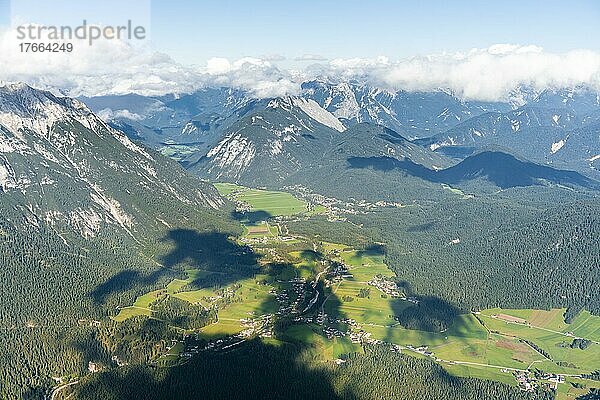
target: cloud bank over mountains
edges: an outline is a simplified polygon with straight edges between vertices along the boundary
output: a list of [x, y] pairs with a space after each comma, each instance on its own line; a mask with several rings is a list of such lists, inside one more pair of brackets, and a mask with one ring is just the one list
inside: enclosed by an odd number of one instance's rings
[[320, 56], [306, 55], [295, 58], [300, 64], [295, 68], [283, 68], [277, 65], [284, 57], [246, 57], [236, 60], [213, 58], [203, 65], [182, 65], [167, 55], [148, 48], [122, 41], [99, 41], [89, 47], [85, 41], [74, 41], [74, 53], [21, 53], [14, 31], [0, 32], [0, 81], [23, 81], [39, 88], [59, 88], [71, 96], [137, 93], [144, 95], [158, 95], [170, 93], [187, 93], [206, 86], [225, 86], [243, 89], [260, 98], [299, 94], [301, 82], [318, 77], [335, 81], [355, 79], [388, 89], [402, 89], [410, 91], [422, 91], [440, 89], [452, 90], [458, 97], [473, 100], [505, 100], [511, 90], [520, 85], [527, 85], [538, 90], [551, 87], [569, 87], [584, 84], [600, 90], [600, 53], [590, 50], [575, 50], [562, 54], [549, 53], [538, 47], [507, 44], [497, 44], [484, 49], [473, 49], [463, 52], [438, 54], [395, 60], [389, 57], [337, 59], [327, 60]]

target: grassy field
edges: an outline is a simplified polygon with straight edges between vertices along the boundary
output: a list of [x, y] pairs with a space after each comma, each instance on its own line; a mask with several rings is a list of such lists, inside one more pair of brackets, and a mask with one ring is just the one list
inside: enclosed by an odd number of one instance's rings
[[441, 363], [442, 367], [455, 376], [466, 377], [470, 377], [491, 380], [502, 382], [514, 386], [518, 385], [511, 371], [504, 372], [500, 369], [474, 365], [457, 364]]
[[[383, 254], [379, 254], [376, 248], [365, 251], [358, 251], [339, 244], [325, 243], [322, 250], [331, 257], [344, 262], [349, 268], [352, 278], [347, 278], [331, 287], [332, 296], [324, 303], [324, 309], [328, 314], [356, 320], [373, 338], [406, 346], [427, 346], [435, 358], [452, 373], [463, 376], [474, 376], [487, 379], [493, 379], [514, 384], [513, 374], [502, 369], [509, 368], [525, 370], [534, 367], [547, 372], [577, 374], [600, 369], [600, 345], [593, 344], [585, 350], [569, 348], [572, 338], [565, 336], [567, 332], [596, 341], [600, 328], [600, 318], [592, 316], [587, 312], [582, 312], [572, 324], [566, 325], [563, 320], [564, 310], [486, 310], [479, 315], [485, 326], [472, 314], [459, 315], [447, 331], [440, 333], [425, 332], [405, 329], [395, 321], [394, 316], [410, 303], [384, 296], [380, 291], [366, 283], [376, 275], [393, 278], [394, 274], [385, 266]], [[551, 361], [522, 340], [530, 341], [551, 354]], [[502, 318], [491, 318], [493, 314]], [[468, 365], [455, 362], [473, 363]]]
[[233, 200], [240, 201], [249, 205], [251, 212], [264, 212], [271, 216], [288, 216], [303, 213], [308, 211], [307, 204], [303, 201], [296, 198], [289, 193], [256, 189], [252, 189], [237, 185], [228, 183], [216, 183], [215, 186], [220, 194]]
[[347, 266], [352, 278], [345, 278], [339, 283], [334, 285], [331, 289], [333, 297], [329, 297], [324, 306], [324, 310], [329, 314], [337, 314], [343, 318], [350, 318], [365, 324], [389, 326], [398, 324], [393, 317], [402, 307], [410, 304], [399, 299], [390, 297], [367, 283], [377, 275], [392, 278], [396, 275], [384, 264], [384, 255], [376, 251], [358, 251], [339, 244], [329, 243], [323, 243], [323, 251], [332, 259], [341, 261]]
[[152, 311], [150, 308], [150, 304], [156, 300], [160, 296], [166, 292], [163, 290], [158, 290], [156, 291], [150, 292], [138, 297], [132, 306], [126, 307], [121, 308], [118, 315], [112, 318], [117, 322], [121, 322], [129, 318], [137, 316], [152, 316]]
[[270, 225], [267, 221], [262, 221], [257, 223], [251, 224], [244, 224], [245, 231], [244, 236], [249, 238], [268, 237], [277, 237], [279, 234], [278, 226], [274, 225]]
[[184, 286], [192, 283], [195, 279], [199, 279], [207, 277], [215, 273], [207, 271], [194, 269], [186, 269], [187, 279], [175, 279], [166, 286], [166, 291], [169, 295], [191, 303], [199, 304], [205, 307], [209, 306], [211, 302], [208, 299], [215, 296], [214, 291], [210, 288], [204, 288], [199, 290], [189, 291], [180, 291]]
[[[265, 274], [255, 277], [237, 281], [234, 283], [239, 286], [235, 291], [235, 302], [220, 306], [218, 315], [219, 319], [217, 323], [203, 329], [202, 332], [207, 332], [210, 336], [234, 334], [243, 330], [240, 320], [275, 312], [277, 308], [275, 297], [270, 293], [272, 286], [256, 283], [268, 278]], [[172, 296], [191, 303], [198, 304], [208, 307], [218, 300], [219, 296], [212, 288], [206, 288], [190, 291], [179, 291], [186, 285], [201, 277], [206, 277], [214, 273], [201, 270], [187, 270], [187, 279], [175, 279], [168, 284], [165, 289], [150, 292], [138, 297], [132, 306], [121, 308], [119, 314], [112, 319], [120, 322], [131, 317], [139, 315], [152, 316], [151, 304], [158, 297], [164, 295]]]
[[225, 305], [219, 308], [218, 315], [218, 322], [201, 329], [201, 332], [211, 338], [239, 333], [244, 329], [241, 322], [242, 319], [249, 319], [259, 317], [262, 315], [276, 312], [279, 308], [274, 295], [270, 293], [272, 286], [257, 283], [268, 277], [259, 275], [254, 279], [246, 279], [235, 282], [242, 286], [236, 290], [236, 301]]
[[122, 322], [129, 318], [137, 316], [151, 316], [152, 311], [148, 309], [135, 307], [133, 305], [128, 307], [124, 307], [120, 309], [118, 314], [111, 318], [118, 322]]
[[293, 277], [288, 271], [286, 274], [289, 280], [290, 279], [295, 277], [300, 278], [309, 279], [317, 275], [321, 268], [317, 258], [315, 254], [311, 251], [295, 251], [288, 253], [292, 258], [296, 260], [293, 264], [294, 269], [292, 271]]
[[563, 333], [571, 332], [575, 336], [598, 342], [600, 342], [600, 317], [591, 315], [588, 311], [582, 311], [574, 320], [571, 324], [565, 324], [564, 318], [565, 309], [538, 310], [522, 309], [496, 309], [482, 310], [482, 315], [487, 316], [502, 314], [513, 316], [524, 319], [530, 325], [536, 328], [540, 328]]
[[341, 338], [333, 338], [333, 358], [342, 358], [349, 355], [349, 354], [359, 352], [362, 348], [360, 344], [352, 343], [349, 338], [345, 337]]
[[518, 369], [527, 369], [532, 362], [544, 360], [544, 357], [539, 354], [529, 346], [514, 339], [497, 336], [493, 336], [488, 339], [474, 339], [470, 338], [466, 340], [456, 337], [449, 337], [448, 344], [435, 347], [431, 349], [435, 354], [435, 356], [444, 360], [461, 361]]
[[323, 251], [329, 255], [333, 259], [337, 259], [349, 266], [349, 269], [353, 276], [355, 281], [366, 282], [371, 279], [376, 275], [393, 278], [395, 275], [384, 262], [385, 254], [379, 249], [359, 251], [344, 245], [332, 243], [323, 243]]
[[471, 314], [463, 314], [458, 316], [455, 320], [454, 324], [450, 327], [446, 333], [446, 335], [467, 338], [481, 339], [485, 339], [488, 337], [488, 333], [484, 326], [482, 326], [475, 316]]
[[[393, 302], [401, 304], [406, 303], [396, 299], [386, 298], [382, 298], [380, 292], [375, 288], [360, 282], [348, 281], [344, 281], [333, 287], [336, 300], [330, 299], [324, 303], [325, 311], [329, 314], [337, 313], [346, 318], [350, 318], [365, 324], [372, 324], [386, 326], [393, 325], [397, 323], [393, 318], [395, 312], [392, 306]], [[358, 297], [361, 289], [370, 291], [368, 297]]]
[[[600, 317], [591, 316], [588, 312], [582, 312], [570, 326], [560, 319], [565, 310], [507, 310], [493, 309], [482, 311], [479, 316], [488, 329], [506, 336], [524, 339], [534, 343], [550, 355], [551, 360], [545, 359], [541, 362], [536, 363], [536, 367], [552, 373], [578, 374], [584, 372], [589, 372], [600, 369], [600, 345], [595, 343], [584, 350], [577, 348], [573, 349], [569, 346], [574, 339], [564, 334], [568, 332], [575, 331], [585, 338], [584, 334], [590, 339], [596, 338]], [[527, 323], [511, 323], [492, 316], [500, 314], [516, 316], [523, 319]]]

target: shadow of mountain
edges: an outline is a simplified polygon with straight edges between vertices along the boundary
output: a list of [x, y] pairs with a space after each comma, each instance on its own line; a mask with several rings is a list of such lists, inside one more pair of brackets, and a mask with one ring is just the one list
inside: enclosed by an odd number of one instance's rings
[[171, 230], [163, 240], [173, 244], [172, 250], [167, 254], [159, 258], [160, 262], [167, 268], [179, 266], [191, 267], [208, 271], [252, 273], [257, 269], [258, 256], [247, 246], [240, 246], [225, 234], [220, 232], [200, 232], [188, 229]]
[[253, 275], [259, 269], [257, 255], [253, 253], [249, 247], [238, 245], [223, 232], [200, 232], [189, 229], [176, 229], [168, 232], [162, 241], [171, 245], [171, 251], [157, 258], [162, 267], [149, 274], [143, 274], [139, 271], [131, 270], [121, 271], [105, 282], [97, 286], [90, 294], [96, 303], [105, 303], [109, 296], [135, 289], [139, 291], [146, 290], [167, 278], [174, 278], [184, 269], [199, 269], [212, 272], [225, 273], [220, 280], [220, 284], [226, 284], [235, 280]]
[[[295, 315], [274, 316], [277, 322], [274, 328], [275, 339], [254, 339], [233, 348], [202, 352], [184, 364], [168, 368], [136, 364], [88, 375], [75, 388], [75, 398], [86, 400], [188, 399], [192, 398], [215, 399], [243, 398], [249, 399], [341, 399], [404, 398], [408, 399], [437, 398], [458, 398], [472, 400], [491, 397], [487, 395], [481, 397], [478, 385], [468, 388], [474, 380], [463, 380], [450, 375], [430, 360], [423, 360], [391, 352], [388, 345], [366, 347], [359, 353], [343, 353], [351, 350], [336, 341], [333, 345], [334, 357], [345, 359], [346, 363], [341, 366], [325, 363], [316, 355], [324, 351], [319, 341], [305, 340], [306, 332], [321, 335], [323, 327], [315, 323], [305, 324], [294, 322]], [[417, 300], [417, 304], [405, 304], [402, 308], [393, 308], [399, 321], [409, 327], [437, 332], [449, 325], [453, 329], [463, 322], [455, 320], [459, 311], [444, 301], [431, 296], [417, 296], [407, 282], [399, 283], [406, 295]], [[206, 254], [219, 248], [208, 245], [209, 251], [199, 252], [193, 244], [202, 234], [177, 231], [167, 237], [178, 245], [168, 256], [171, 263], [205, 263]], [[322, 308], [338, 321], [325, 320], [324, 326], [345, 329], [339, 321], [347, 318], [341, 311], [341, 300], [334, 295], [327, 297], [327, 289], [321, 284], [315, 288], [321, 298], [303, 316], [316, 315]], [[274, 264], [260, 270], [275, 282], [279, 282], [277, 276], [283, 270], [291, 266], [286, 264]], [[143, 332], [144, 340], [151, 334], [149, 343], [165, 337], [165, 332]], [[383, 255], [383, 246], [374, 245], [363, 250], [366, 254]], [[139, 317], [134, 323], [165, 325], [160, 321]], [[234, 253], [242, 250], [234, 243], [220, 243], [224, 247]], [[137, 343], [138, 336], [130, 333], [130, 328], [123, 324], [122, 332]], [[321, 253], [304, 249], [306, 257], [322, 258]], [[284, 334], [295, 327], [302, 328], [289, 335]], [[424, 375], [422, 382], [416, 383], [415, 378]], [[493, 393], [496, 388], [492, 385], [486, 393]], [[439, 388], [440, 384], [447, 386], [444, 393]], [[393, 342], [391, 335], [384, 341]], [[415, 394], [414, 387], [419, 387], [419, 392]], [[256, 262], [256, 255], [251, 254], [252, 258]], [[104, 357], [100, 352], [96, 357]]]
[[[469, 337], [485, 338], [488, 333], [484, 330], [472, 332], [473, 327], [468, 324], [467, 319], [460, 317], [465, 312], [441, 298], [429, 295], [425, 296], [415, 293], [408, 282], [402, 281], [397, 284], [406, 295], [406, 300], [398, 298], [392, 299], [389, 304], [393, 313], [393, 317], [398, 323], [401, 328], [392, 326], [387, 328], [384, 340], [392, 343], [409, 344], [416, 347], [424, 345], [428, 342], [446, 339], [450, 336], [455, 340], [467, 342]], [[406, 336], [405, 328], [416, 332], [415, 334]], [[406, 342], [408, 336], [412, 342]]]
[[398, 302], [392, 302], [392, 308], [395, 318], [404, 328], [429, 332], [442, 332], [452, 326], [459, 314], [457, 309], [442, 299], [432, 296], [420, 296], [415, 298], [416, 304], [398, 306]]
[[[289, 328], [313, 329], [316, 335], [323, 335], [322, 326], [315, 324], [298, 323], [293, 321], [297, 316], [316, 316], [327, 300], [327, 307], [337, 316], [344, 317], [339, 312], [339, 300], [334, 296], [327, 298], [322, 281], [314, 287], [308, 280], [306, 284], [307, 295], [305, 301], [300, 303], [300, 310], [304, 308], [318, 292], [318, 299], [304, 312], [274, 316], [275, 322], [273, 329], [274, 337], [280, 339], [273, 344], [270, 340], [253, 339], [233, 348], [202, 352], [182, 365], [169, 368], [157, 368], [149, 366], [129, 366], [87, 376], [83, 384], [76, 386], [76, 399], [121, 400], [130, 399], [187, 399], [191, 398], [218, 399], [242, 398], [247, 399], [340, 399], [333, 385], [333, 377], [329, 368], [321, 368], [310, 361], [318, 349], [309, 341], [304, 341], [293, 335], [285, 335]], [[169, 254], [171, 262], [183, 263], [192, 258], [198, 262], [206, 261], [194, 251], [191, 256], [179, 246], [188, 247], [190, 233], [179, 233], [169, 236], [178, 238], [179, 252]], [[283, 285], [287, 282], [278, 281], [278, 275], [284, 270], [294, 266], [283, 263], [272, 263], [261, 269], [271, 283]], [[324, 258], [323, 253], [306, 249], [300, 251], [301, 257], [308, 261], [319, 261]], [[270, 307], [271, 299], [265, 299], [257, 310]], [[355, 397], [348, 393], [342, 398], [351, 400]], [[133, 324], [145, 320], [140, 317]], [[290, 286], [288, 290], [293, 293], [294, 287]], [[131, 330], [125, 326], [124, 331]]]
[[215, 399], [334, 399], [338, 398], [328, 376], [320, 370], [310, 368], [301, 361], [305, 346], [287, 343], [277, 346], [266, 344], [258, 340], [253, 340], [231, 352], [204, 352], [201, 357], [194, 357], [187, 364], [167, 369], [160, 368], [129, 367], [91, 376], [86, 383], [77, 389], [77, 399], [141, 400], [152, 399], [187, 399], [192, 398]]
[[307, 261], [317, 262], [323, 260], [324, 256], [321, 252], [310, 250], [304, 250], [300, 251], [300, 258], [301, 258]]
[[369, 168], [383, 172], [400, 171], [412, 176], [435, 183], [458, 184], [480, 179], [484, 179], [503, 189], [539, 185], [548, 183], [582, 187], [595, 190], [600, 190], [600, 183], [573, 171], [560, 170], [519, 159], [509, 154], [497, 151], [484, 151], [466, 158], [456, 165], [442, 170], [431, 170], [406, 158], [401, 160], [385, 156], [373, 157], [351, 157], [347, 159], [348, 168]]
[[145, 279], [141, 277], [140, 271], [126, 270], [118, 273], [105, 282], [97, 286], [91, 294], [91, 296], [96, 303], [104, 303], [107, 297], [114, 293], [126, 291], [132, 287], [132, 283], [143, 282]]

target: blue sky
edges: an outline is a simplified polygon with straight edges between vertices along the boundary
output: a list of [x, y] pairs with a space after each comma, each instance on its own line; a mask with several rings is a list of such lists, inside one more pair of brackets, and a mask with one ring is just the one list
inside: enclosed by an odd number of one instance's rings
[[[424, 1], [360, 0], [217, 0], [211, 1], [167, 0], [0, 0], [0, 81], [24, 80], [35, 86], [61, 88], [74, 95], [139, 93], [146, 94], [186, 93], [207, 85], [228, 86], [247, 90], [259, 98], [299, 93], [301, 81], [318, 77], [365, 80], [375, 85], [410, 90], [431, 90], [446, 88], [466, 99], [501, 100], [516, 87], [524, 84], [540, 90], [549, 87], [572, 87], [584, 83], [600, 90], [600, 1], [508, 0], [493, 2], [485, 0]], [[78, 27], [85, 18], [88, 25], [123, 26], [131, 19], [133, 26], [146, 26], [149, 39], [140, 41], [99, 40], [93, 44], [73, 39], [74, 52], [62, 54], [28, 54], [20, 51], [16, 27], [24, 23]], [[3, 29], [10, 8], [12, 29]], [[322, 59], [295, 60], [307, 54], [318, 56]]]
[[487, 47], [496, 43], [535, 44], [553, 52], [563, 52], [577, 48], [600, 49], [600, 2], [596, 1], [464, 1], [404, 1], [382, 0], [376, 1], [338, 0], [266, 1], [230, 0], [214, 1], [152, 0], [152, 20], [153, 40], [157, 47], [171, 54], [181, 61], [198, 62], [204, 59], [217, 56], [232, 58], [276, 54], [292, 58], [307, 53], [318, 54], [328, 58], [368, 57], [384, 55], [394, 58]]
[[3, 26], [8, 25], [10, 21], [10, 0], [0, 0], [0, 27]]
[[[543, 47], [546, 51], [559, 53], [582, 48], [600, 51], [600, 1], [522, 1], [506, 0], [497, 2], [465, 0], [448, 1], [338, 0], [298, 0], [294, 1], [252, 0], [193, 1], [187, 0], [96, 0], [56, 0], [50, 1], [28, 0], [12, 0], [13, 13], [37, 23], [78, 24], [84, 18], [100, 23], [122, 23], [128, 19], [150, 27], [151, 43], [155, 48], [172, 56], [179, 62], [200, 64], [213, 57], [239, 58], [245, 56], [283, 55], [290, 60], [305, 54], [321, 55], [326, 58], [372, 57], [382, 55], [395, 59], [446, 52], [464, 51], [475, 47], [484, 48], [496, 43], [531, 44]], [[0, 25], [3, 21], [3, 11], [10, 0], [0, 0]]]

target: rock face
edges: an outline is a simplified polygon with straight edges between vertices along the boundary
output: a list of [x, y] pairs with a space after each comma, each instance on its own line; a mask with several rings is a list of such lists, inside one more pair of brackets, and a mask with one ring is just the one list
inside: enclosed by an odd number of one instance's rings
[[316, 160], [321, 160], [335, 138], [345, 135], [345, 126], [335, 117], [312, 100], [289, 97], [271, 100], [244, 117], [227, 129], [223, 138], [204, 155], [200, 155], [197, 159], [190, 158], [184, 165], [200, 175], [215, 179], [223, 179], [265, 185], [283, 181], [304, 168], [310, 167]]
[[217, 208], [224, 202], [211, 186], [186, 175], [177, 164], [132, 142], [126, 135], [110, 127], [78, 100], [56, 96], [48, 92], [33, 89], [23, 84], [11, 84], [0, 88], [0, 200], [5, 218], [11, 217], [16, 225], [21, 218], [27, 224], [39, 225], [43, 223], [51, 226], [70, 227], [84, 237], [95, 237], [107, 226], [126, 232], [134, 237], [143, 236], [148, 227], [169, 219], [169, 214], [178, 208], [178, 203], [203, 208]]

